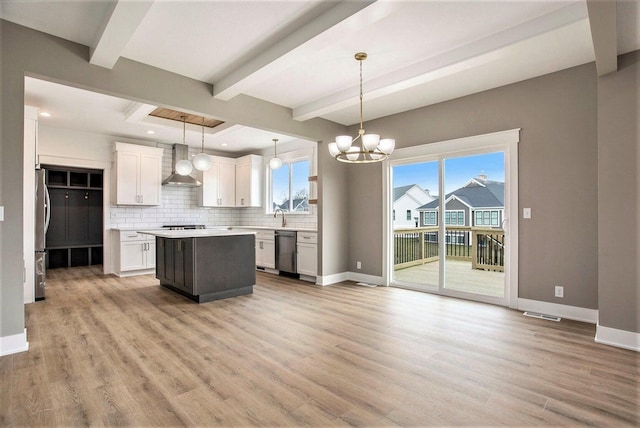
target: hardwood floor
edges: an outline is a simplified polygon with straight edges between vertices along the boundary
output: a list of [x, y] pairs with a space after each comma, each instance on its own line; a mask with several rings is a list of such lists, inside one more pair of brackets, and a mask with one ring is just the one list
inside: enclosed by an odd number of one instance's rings
[[315, 426], [556, 425], [639, 426], [640, 354], [594, 343], [594, 325], [569, 321], [553, 322], [529, 318], [508, 309], [394, 288], [370, 288], [347, 283], [324, 288], [259, 272], [253, 294], [198, 305], [164, 288], [150, 275], [122, 279], [100, 274], [95, 267], [50, 271], [46, 300], [25, 307], [30, 351], [0, 358], [0, 426], [67, 426], [92, 425], [163, 426], [290, 426], [311, 425]]

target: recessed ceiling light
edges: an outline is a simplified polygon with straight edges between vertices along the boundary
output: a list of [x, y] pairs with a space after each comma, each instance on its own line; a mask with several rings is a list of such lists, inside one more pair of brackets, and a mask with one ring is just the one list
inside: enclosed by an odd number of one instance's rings
[[40, 112], [40, 116], [45, 117], [49, 117], [53, 116], [49, 113], [44, 111], [42, 112]]
[[152, 130], [147, 130], [146, 133], [152, 135], [156, 133]]
[[225, 147], [229, 144], [225, 143], [222, 143], [221, 146], [223, 147]]

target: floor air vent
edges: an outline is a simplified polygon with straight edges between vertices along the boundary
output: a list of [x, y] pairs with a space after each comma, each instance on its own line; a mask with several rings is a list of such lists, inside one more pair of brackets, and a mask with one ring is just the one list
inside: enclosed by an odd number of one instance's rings
[[362, 282], [358, 282], [357, 285], [359, 285], [369, 287], [376, 287], [376, 285], [374, 284], [370, 284]]
[[526, 311], [522, 314], [529, 317], [530, 317], [559, 322], [562, 318], [554, 316], [544, 314]]

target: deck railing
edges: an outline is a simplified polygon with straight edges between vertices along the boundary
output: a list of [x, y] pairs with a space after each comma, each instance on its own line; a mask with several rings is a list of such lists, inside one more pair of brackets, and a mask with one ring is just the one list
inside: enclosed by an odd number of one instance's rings
[[[473, 269], [497, 271], [504, 271], [504, 233], [503, 229], [477, 227], [447, 226], [445, 232], [445, 253], [447, 258], [471, 261]], [[439, 257], [438, 226], [420, 228], [398, 229], [394, 231], [394, 268], [398, 269], [437, 261]]]

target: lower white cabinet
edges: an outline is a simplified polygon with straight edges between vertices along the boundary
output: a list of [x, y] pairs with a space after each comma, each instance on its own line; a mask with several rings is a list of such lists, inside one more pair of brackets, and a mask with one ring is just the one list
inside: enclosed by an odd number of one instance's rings
[[256, 232], [256, 239], [255, 243], [256, 253], [256, 267], [275, 269], [275, 236], [273, 230], [261, 230]]
[[297, 274], [315, 277], [317, 276], [317, 233], [311, 232], [297, 232]]
[[140, 234], [134, 231], [116, 231], [115, 236], [115, 247], [118, 253], [115, 259], [117, 264], [115, 273], [119, 276], [124, 276], [150, 273], [155, 270], [156, 262], [156, 248], [155, 237], [150, 235]]

